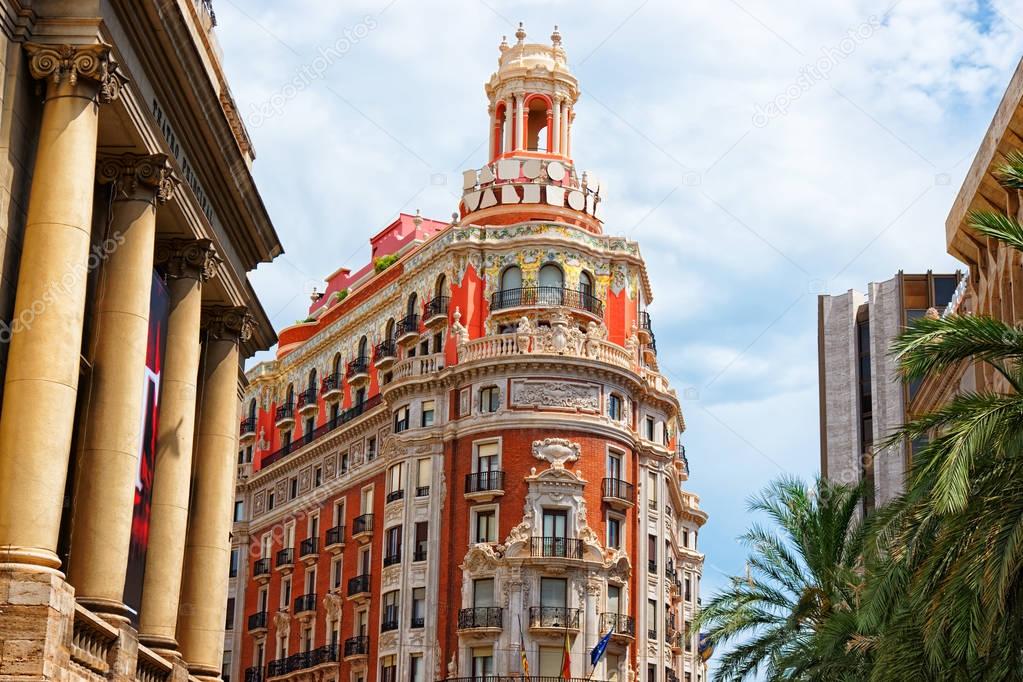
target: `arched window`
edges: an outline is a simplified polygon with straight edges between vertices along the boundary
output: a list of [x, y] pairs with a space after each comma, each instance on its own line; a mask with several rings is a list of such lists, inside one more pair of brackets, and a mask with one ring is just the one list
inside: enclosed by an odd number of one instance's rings
[[393, 341], [395, 337], [395, 322], [394, 318], [390, 318], [385, 326], [385, 340], [389, 341]]
[[289, 406], [294, 404], [294, 388], [293, 384], [289, 384], [286, 391], [285, 405], [289, 405]]
[[503, 272], [501, 278], [501, 290], [506, 291], [518, 289], [522, 288], [522, 276], [521, 269], [516, 266], [509, 266]]
[[593, 296], [593, 282], [592, 278], [588, 272], [583, 271], [580, 273], [579, 286], [579, 291], [586, 296]]
[[411, 317], [418, 313], [417, 307], [418, 301], [417, 294], [413, 292], [409, 297], [407, 303], [406, 316]]
[[552, 114], [548, 100], [541, 96], [529, 97], [525, 104], [525, 113], [527, 117], [526, 126], [526, 150], [545, 152], [550, 150], [550, 121]]
[[368, 341], [365, 335], [361, 337], [358, 345], [358, 349], [357, 358], [360, 360], [368, 359]]
[[256, 402], [255, 398], [252, 398], [249, 403], [248, 410], [248, 415], [249, 419], [254, 420], [256, 419]]
[[314, 392], [316, 388], [317, 372], [315, 368], [310, 370], [308, 377], [308, 388]]
[[448, 290], [447, 279], [445, 274], [441, 274], [437, 279], [435, 286], [435, 296], [439, 298], [443, 297], [448, 295]]
[[539, 286], [546, 287], [563, 288], [564, 280], [564, 276], [560, 267], [554, 264], [549, 263], [540, 268], [539, 275]]
[[340, 353], [336, 353], [333, 359], [332, 364], [332, 374], [337, 375], [341, 372], [342, 367], [341, 366], [342, 361], [342, 357]]

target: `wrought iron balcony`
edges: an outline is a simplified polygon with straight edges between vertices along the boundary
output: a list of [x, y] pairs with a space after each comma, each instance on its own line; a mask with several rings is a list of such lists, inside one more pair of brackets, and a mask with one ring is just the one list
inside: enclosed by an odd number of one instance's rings
[[504, 472], [500, 470], [491, 470], [471, 473], [466, 475], [465, 480], [465, 496], [471, 498], [492, 498], [503, 493], [503, 482]]
[[362, 574], [349, 579], [348, 584], [348, 596], [353, 597], [357, 595], [369, 594], [371, 590], [371, 576], [368, 574]]
[[244, 672], [244, 682], [263, 682], [264, 678], [262, 668], [253, 666], [247, 668]]
[[326, 533], [326, 546], [328, 550], [333, 552], [335, 549], [339, 549], [343, 547], [345, 543], [345, 526], [342, 524], [328, 529]]
[[437, 296], [426, 304], [425, 309], [424, 320], [428, 324], [436, 318], [442, 321], [447, 319], [450, 298], [446, 296]]
[[370, 361], [368, 357], [362, 356], [352, 360], [347, 364], [346, 371], [346, 375], [349, 380], [354, 380], [360, 377], [364, 377], [368, 376]]
[[367, 538], [373, 533], [373, 514], [369, 513], [358, 516], [353, 520], [352, 531], [352, 537], [362, 540]]
[[249, 615], [247, 624], [249, 632], [256, 630], [267, 629], [268, 615], [266, 611], [261, 611]]
[[278, 551], [276, 555], [275, 566], [278, 568], [290, 567], [294, 565], [294, 548], [286, 548]]
[[294, 452], [303, 446], [319, 439], [328, 433], [360, 416], [371, 409], [379, 406], [382, 402], [382, 397], [379, 393], [363, 402], [355, 404], [350, 408], [340, 412], [338, 416], [327, 420], [325, 424], [308, 433], [303, 435], [301, 439], [286, 444], [262, 460], [262, 467], [267, 467]]
[[617, 478], [604, 478], [602, 482], [602, 496], [605, 502], [612, 504], [620, 504], [623, 506], [631, 506], [635, 504], [635, 488], [633, 484]]
[[423, 548], [415, 550], [413, 556], [413, 562], [421, 562], [426, 560], [427, 556], [427, 550], [424, 546]]
[[256, 560], [253, 564], [253, 577], [257, 578], [261, 576], [269, 576], [271, 572], [271, 559], [268, 557]]
[[492, 294], [490, 309], [494, 311], [524, 306], [539, 307], [556, 307], [563, 306], [587, 312], [599, 317], [603, 316], [603, 304], [601, 300], [588, 292], [569, 289], [561, 287], [538, 286], [498, 291]]
[[257, 425], [257, 419], [254, 417], [250, 417], [241, 420], [240, 425], [240, 437], [244, 439], [255, 436]]
[[294, 405], [290, 403], [277, 407], [275, 414], [275, 424], [279, 427], [286, 423], [293, 423], [294, 419]]
[[583, 559], [583, 544], [581, 539], [551, 536], [534, 536], [531, 540], [531, 553], [533, 557], [567, 558], [572, 559]]
[[599, 633], [606, 634], [610, 629], [612, 636], [629, 637], [635, 637], [635, 619], [631, 616], [625, 614], [615, 613], [601, 613], [599, 621]]
[[401, 563], [401, 553], [402, 552], [398, 551], [393, 553], [386, 555], [383, 560], [383, 566], [386, 567], [392, 566]]
[[499, 607], [474, 607], [461, 609], [458, 615], [458, 630], [499, 629], [503, 628], [503, 608]]
[[390, 503], [398, 501], [404, 498], [404, 489], [398, 489], [387, 493], [385, 500], [386, 503]]
[[377, 344], [374, 348], [374, 362], [378, 367], [384, 364], [388, 364], [392, 362], [396, 359], [397, 355], [396, 345], [393, 339], [387, 339]]
[[299, 393], [297, 399], [297, 408], [300, 413], [312, 412], [318, 408], [317, 400], [318, 396], [316, 387], [312, 386]]
[[341, 397], [343, 389], [341, 373], [336, 372], [325, 377], [321, 383], [321, 395], [325, 401], [331, 401]]
[[529, 609], [529, 627], [533, 628], [565, 630], [570, 629], [579, 629], [580, 609], [575, 608], [535, 606]]
[[419, 322], [420, 318], [418, 314], [411, 314], [399, 321], [396, 326], [396, 340], [400, 341], [412, 336], [418, 336], [419, 332]]
[[313, 557], [318, 555], [319, 547], [318, 537], [311, 537], [301, 540], [299, 554], [300, 558]]
[[397, 630], [399, 626], [399, 609], [395, 606], [385, 606], [381, 622], [381, 632], [385, 632]]
[[367, 656], [369, 647], [369, 637], [364, 635], [348, 638], [344, 644], [344, 651], [343, 655], [346, 659], [359, 656]]
[[296, 598], [294, 604], [294, 609], [296, 614], [304, 612], [315, 611], [316, 607], [317, 597], [316, 593], [307, 593]]

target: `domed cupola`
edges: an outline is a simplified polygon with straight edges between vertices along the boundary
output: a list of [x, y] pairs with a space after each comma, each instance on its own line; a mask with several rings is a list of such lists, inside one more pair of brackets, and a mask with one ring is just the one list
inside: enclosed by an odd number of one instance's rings
[[460, 213], [465, 221], [493, 224], [509, 224], [531, 220], [558, 220], [580, 225], [600, 233], [600, 221], [596, 218], [600, 187], [591, 175], [577, 172], [571, 157], [574, 108], [579, 98], [578, 81], [569, 69], [561, 35], [556, 26], [549, 44], [527, 43], [525, 30], [520, 22], [514, 46], [503, 39], [499, 47], [498, 67], [485, 86], [489, 104], [490, 128], [489, 161], [482, 169], [465, 171]]

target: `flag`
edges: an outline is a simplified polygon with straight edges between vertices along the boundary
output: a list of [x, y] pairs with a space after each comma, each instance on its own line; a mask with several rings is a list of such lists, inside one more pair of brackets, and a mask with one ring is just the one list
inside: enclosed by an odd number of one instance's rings
[[699, 634], [698, 647], [698, 651], [701, 658], [704, 662], [708, 661], [712, 656], [714, 651], [714, 646], [709, 634], [704, 632]]
[[590, 657], [591, 667], [595, 667], [605, 652], [610, 639], [614, 631], [613, 625], [606, 634], [602, 637], [591, 651]]
[[566, 627], [561, 676], [562, 678], [567, 680], [571, 678], [570, 642], [567, 628]]
[[521, 626], [521, 618], [519, 618], [520, 642], [520, 651], [521, 671], [524, 677], [529, 677], [529, 669], [524, 638]]

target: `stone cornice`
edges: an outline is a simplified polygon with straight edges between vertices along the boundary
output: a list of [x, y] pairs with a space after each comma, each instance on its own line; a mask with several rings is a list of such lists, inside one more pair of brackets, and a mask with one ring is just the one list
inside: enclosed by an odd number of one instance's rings
[[66, 81], [72, 86], [77, 85], [79, 79], [83, 78], [98, 85], [97, 99], [101, 103], [108, 103], [116, 99], [126, 80], [111, 57], [111, 46], [103, 43], [81, 45], [57, 44], [25, 43], [24, 48], [29, 57], [29, 68], [31, 76], [38, 80], [45, 80], [54, 87]]

